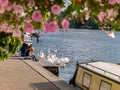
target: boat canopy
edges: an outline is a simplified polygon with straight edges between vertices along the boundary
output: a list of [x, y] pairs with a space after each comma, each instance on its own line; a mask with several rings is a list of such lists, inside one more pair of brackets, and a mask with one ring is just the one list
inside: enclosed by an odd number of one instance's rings
[[118, 82], [120, 82], [120, 65], [118, 64], [113, 63], [103, 62], [97, 61], [99, 62], [82, 63], [79, 65], [81, 66], [92, 71], [107, 77], [112, 79]]

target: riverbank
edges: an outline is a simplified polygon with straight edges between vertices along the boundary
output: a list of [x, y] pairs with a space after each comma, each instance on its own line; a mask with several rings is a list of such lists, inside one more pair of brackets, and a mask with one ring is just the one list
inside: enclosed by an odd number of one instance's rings
[[0, 90], [77, 90], [71, 86], [67, 84], [58, 77], [48, 71], [41, 66], [31, 60], [25, 60], [25, 61], [18, 58], [17, 56], [13, 55], [9, 58], [9, 59], [3, 62], [0, 62]]

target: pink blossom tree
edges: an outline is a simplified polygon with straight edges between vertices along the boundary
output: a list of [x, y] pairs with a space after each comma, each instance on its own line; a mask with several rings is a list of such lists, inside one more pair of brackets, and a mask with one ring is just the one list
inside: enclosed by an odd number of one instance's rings
[[[35, 29], [43, 30], [44, 33], [48, 33], [51, 32], [53, 33], [60, 29], [59, 28], [60, 26], [66, 31], [68, 31], [69, 27], [69, 21], [74, 17], [80, 17], [80, 19], [82, 23], [85, 21], [90, 19], [90, 18], [94, 19], [99, 23], [100, 29], [105, 30], [106, 30], [106, 27], [110, 27], [108, 32], [107, 30], [106, 33], [109, 37], [115, 38], [114, 31], [120, 29], [120, 0], [70, 0], [71, 3], [67, 5], [66, 2], [66, 0], [0, 0], [0, 60], [2, 60], [7, 59], [10, 55], [11, 53], [15, 53], [16, 51], [18, 46], [22, 44], [21, 35], [22, 33], [26, 32], [30, 33]], [[66, 12], [66, 14], [61, 20], [59, 19], [61, 14], [61, 12]], [[73, 14], [71, 13], [76, 12]]]

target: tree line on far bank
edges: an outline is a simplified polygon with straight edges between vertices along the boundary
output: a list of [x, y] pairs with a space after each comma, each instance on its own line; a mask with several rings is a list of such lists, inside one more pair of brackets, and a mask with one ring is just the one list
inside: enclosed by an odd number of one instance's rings
[[[92, 19], [90, 19], [86, 21], [84, 19], [84, 22], [80, 20], [80, 18], [75, 19], [77, 18], [73, 18], [70, 22], [70, 28], [83, 29], [90, 29], [95, 30], [93, 29], [97, 30], [95, 29], [100, 30], [100, 27], [98, 22]], [[111, 27], [110, 24], [108, 28], [107, 26], [105, 30], [109, 30], [107, 31], [111, 30], [109, 28]], [[120, 31], [119, 29], [116, 29], [116, 31]]]
[[98, 22], [94, 21], [96, 20], [90, 19], [87, 21], [85, 21], [81, 22], [80, 18], [75, 19], [77, 18], [73, 18], [70, 23], [70, 28], [83, 29], [99, 29]]

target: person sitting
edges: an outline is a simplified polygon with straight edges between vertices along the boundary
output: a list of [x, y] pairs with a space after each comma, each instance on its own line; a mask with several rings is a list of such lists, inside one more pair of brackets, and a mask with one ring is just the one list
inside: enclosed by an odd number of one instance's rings
[[34, 53], [34, 47], [33, 49], [32, 44], [29, 45], [31, 46], [29, 46], [27, 51], [26, 52], [26, 56], [27, 56], [31, 57], [33, 61], [38, 61], [35, 56]]
[[21, 49], [20, 48], [21, 54], [21, 56], [26, 56], [26, 51], [28, 47], [28, 44], [24, 43], [23, 42]]

